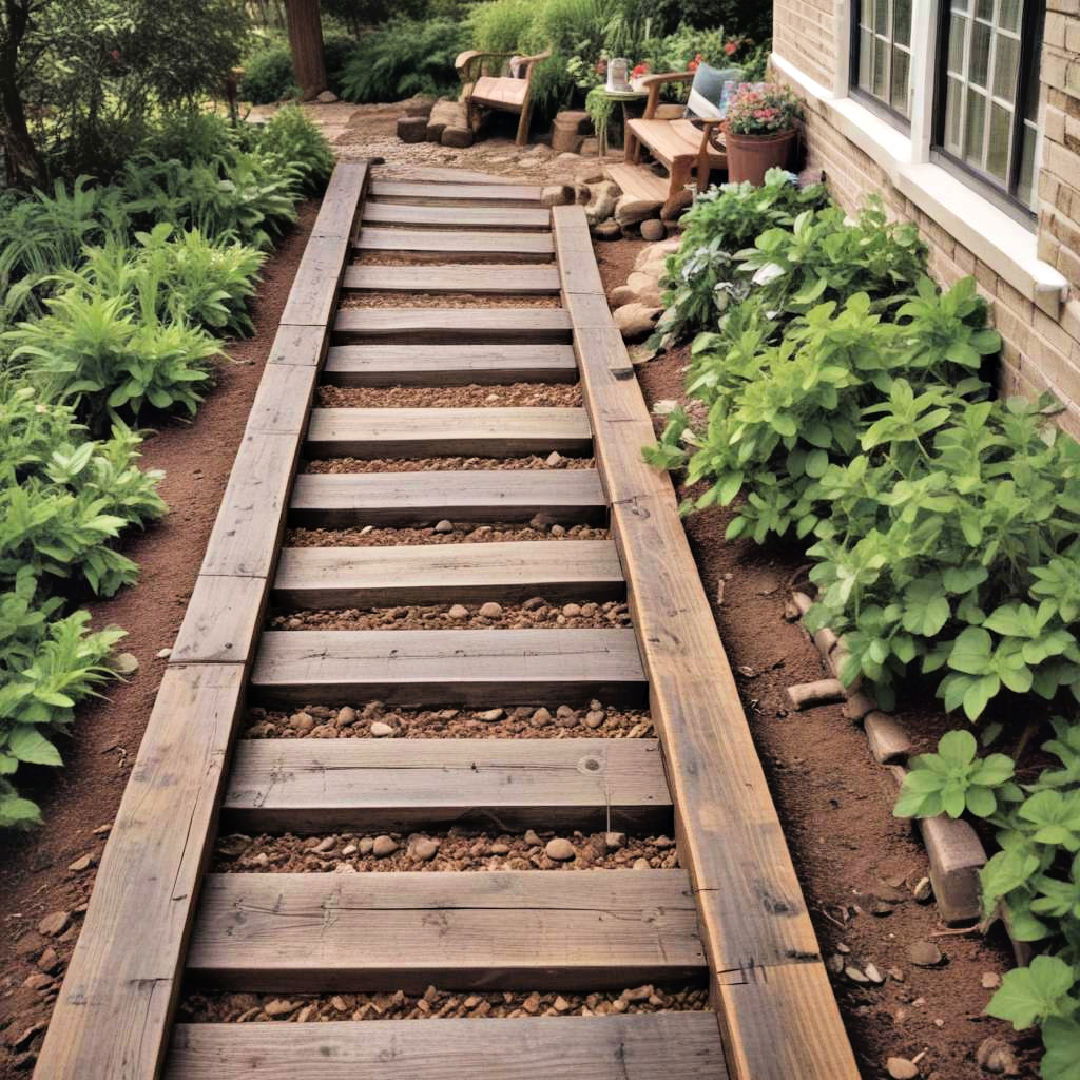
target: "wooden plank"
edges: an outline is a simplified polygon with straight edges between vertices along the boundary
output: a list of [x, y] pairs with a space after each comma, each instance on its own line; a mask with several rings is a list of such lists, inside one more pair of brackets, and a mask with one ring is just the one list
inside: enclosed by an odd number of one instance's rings
[[537, 541], [359, 547], [285, 547], [281, 554], [273, 587], [276, 603], [296, 609], [388, 605], [408, 603], [501, 601], [518, 602], [540, 595], [549, 600], [618, 599], [626, 592], [615, 544], [609, 540], [574, 540], [572, 548], [542, 540]]
[[263, 433], [300, 435], [304, 430], [316, 383], [317, 367], [309, 364], [268, 364], [264, 369], [248, 418], [247, 432], [253, 435]]
[[550, 261], [554, 253], [553, 241], [550, 233], [513, 233], [476, 231], [444, 232], [436, 230], [416, 230], [363, 227], [356, 246], [360, 252], [383, 251], [412, 254], [423, 252], [435, 252], [441, 255], [496, 256], [503, 260]]
[[435, 827], [466, 826], [504, 831], [536, 827], [554, 829], [667, 831], [672, 826], [671, 804], [656, 741], [641, 739], [340, 739], [240, 739], [224, 805], [229, 828], [250, 832], [312, 833], [352, 829], [398, 831]]
[[451, 470], [339, 475], [301, 474], [296, 480], [290, 505], [292, 519], [300, 524], [325, 525], [434, 523], [445, 517], [453, 521], [527, 521], [539, 514], [559, 523], [603, 521], [607, 512], [603, 490], [597, 473], [590, 469], [565, 470]]
[[345, 236], [352, 237], [358, 226], [358, 208], [367, 179], [368, 161], [339, 161], [335, 166], [323, 197], [318, 216], [312, 230], [312, 235]]
[[318, 367], [322, 364], [329, 336], [325, 326], [294, 326], [282, 324], [278, 328], [267, 361], [267, 365], [288, 365]]
[[495, 204], [502, 206], [536, 207], [540, 202], [541, 188], [537, 186], [514, 184], [501, 184], [495, 187], [489, 183], [435, 183], [406, 180], [375, 180], [370, 186], [370, 194], [374, 200], [391, 200], [395, 202], [418, 202], [428, 205], [472, 205]]
[[262, 621], [268, 591], [265, 577], [214, 576], [199, 574], [169, 658], [170, 663], [234, 663], [247, 665], [253, 657], [255, 643]]
[[551, 226], [551, 215], [548, 209], [529, 209], [500, 206], [455, 206], [449, 207], [427, 206], [407, 203], [371, 202], [363, 210], [362, 218], [364, 225], [403, 226], [462, 229], [549, 230]]
[[564, 310], [551, 308], [479, 308], [392, 307], [388, 308], [344, 308], [338, 311], [333, 323], [333, 339], [335, 344], [359, 343], [374, 340], [397, 343], [461, 343], [514, 344], [568, 343], [571, 339], [570, 315]]
[[434, 385], [495, 384], [519, 381], [565, 383], [577, 381], [577, 365], [573, 347], [566, 345], [427, 345], [422, 349], [398, 345], [336, 346], [329, 350], [323, 376], [327, 384], [343, 386]]
[[708, 1012], [683, 1012], [618, 1016], [469, 1019], [346, 1021], [322, 1024], [179, 1024], [165, 1080], [462, 1080], [535, 1080], [538, 1076], [582, 1080], [727, 1080], [715, 1017]]
[[605, 166], [604, 171], [608, 178], [616, 183], [624, 195], [636, 200], [651, 201], [661, 204], [667, 201], [670, 179], [656, 175], [651, 169], [644, 166], [625, 163], [616, 163]]
[[333, 311], [347, 254], [352, 246], [348, 234], [336, 235], [310, 236], [301, 263], [295, 276], [281, 320], [283, 324], [325, 327]]
[[270, 631], [263, 634], [251, 677], [252, 692], [269, 701], [309, 703], [353, 702], [374, 699], [401, 706], [417, 706], [437, 703], [494, 706], [584, 703], [595, 697], [608, 704], [640, 703], [646, 688], [633, 630], [583, 630], [467, 630], [312, 631]]
[[525, 987], [547, 989], [622, 987], [655, 981], [685, 979], [703, 975], [704, 955], [697, 935], [696, 910], [687, 874], [680, 870], [599, 870], [561, 873], [425, 871], [339, 875], [312, 873], [239, 873], [207, 875], [188, 957], [188, 975], [198, 982], [253, 991], [422, 990], [432, 984], [448, 989]]
[[91, 1077], [149, 1080], [158, 1074], [182, 973], [182, 960], [202, 871], [210, 848], [226, 757], [243, 691], [243, 669], [237, 665], [196, 665], [166, 670], [96, 876], [94, 890], [38, 1061], [36, 1075], [43, 1080], [86, 1080]]
[[[607, 351], [592, 352], [590, 330], [575, 335], [600, 466], [612, 503], [613, 520], [649, 678], [652, 716], [661, 740], [676, 809], [681, 861], [690, 871], [697, 893], [729, 1069], [740, 1080], [780, 1080], [796, 1076], [809, 1080], [855, 1080], [858, 1074], [734, 680], [679, 519], [669, 478], [643, 464], [639, 448], [654, 438], [651, 420], [636, 383], [613, 371]], [[581, 207], [555, 209], [561, 268], [586, 257], [587, 226]]]
[[358, 291], [428, 293], [517, 294], [554, 294], [560, 291], [558, 270], [552, 266], [503, 265], [486, 264], [482, 265], [459, 265], [381, 266], [353, 265], [346, 268], [342, 289]]
[[394, 458], [423, 458], [435, 456], [477, 456], [506, 458], [557, 451], [569, 454], [587, 454], [591, 449], [591, 433], [584, 409], [576, 407], [377, 408], [339, 407], [312, 409], [305, 451], [311, 457]]

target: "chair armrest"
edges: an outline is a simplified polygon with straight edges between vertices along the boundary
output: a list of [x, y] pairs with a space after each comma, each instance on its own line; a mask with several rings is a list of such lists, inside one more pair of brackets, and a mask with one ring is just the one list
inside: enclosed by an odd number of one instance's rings
[[659, 96], [662, 85], [669, 82], [693, 82], [694, 73], [688, 71], [659, 74], [646, 76], [640, 80], [641, 85], [648, 89], [648, 97], [643, 116], [644, 119], [653, 119], [659, 102]]
[[469, 72], [473, 65], [491, 58], [507, 58], [515, 54], [509, 52], [464, 51], [455, 59], [455, 67], [463, 81], [469, 81], [470, 77]]

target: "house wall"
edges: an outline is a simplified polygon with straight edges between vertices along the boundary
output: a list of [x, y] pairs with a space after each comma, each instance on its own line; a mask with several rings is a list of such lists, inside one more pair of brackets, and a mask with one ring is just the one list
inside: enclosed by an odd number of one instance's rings
[[[930, 273], [944, 285], [972, 273], [990, 305], [992, 321], [1004, 339], [1001, 390], [1033, 397], [1050, 389], [1067, 408], [1059, 418], [1062, 427], [1080, 438], [1080, 0], [1048, 0], [1041, 72], [1044, 120], [1039, 180], [1038, 258], [1061, 273], [1066, 283], [1062, 303], [1039, 302], [1020, 291], [894, 185], [887, 170], [839, 129], [831, 103], [798, 92], [807, 99], [806, 137], [810, 167], [823, 170], [834, 198], [849, 211], [861, 206], [868, 193], [880, 193], [891, 216], [916, 223], [928, 247]], [[846, 19], [838, 17], [830, 0], [776, 0], [774, 8], [774, 53], [824, 88], [834, 88], [839, 63], [846, 72]], [[784, 82], [786, 74], [774, 67], [775, 77]]]

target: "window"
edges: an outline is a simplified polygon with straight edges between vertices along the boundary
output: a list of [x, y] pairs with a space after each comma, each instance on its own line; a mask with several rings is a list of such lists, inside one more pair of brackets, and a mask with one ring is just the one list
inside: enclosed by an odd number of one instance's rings
[[853, 0], [853, 88], [885, 107], [887, 111], [906, 121], [911, 116], [911, 90], [910, 86], [911, 52], [912, 0]]
[[945, 159], [961, 166], [1029, 211], [1035, 204], [1034, 176], [1038, 133], [1038, 62], [1041, 49], [1043, 7], [1041, 0], [940, 0], [943, 6], [938, 58], [937, 96], [934, 103], [935, 147]]

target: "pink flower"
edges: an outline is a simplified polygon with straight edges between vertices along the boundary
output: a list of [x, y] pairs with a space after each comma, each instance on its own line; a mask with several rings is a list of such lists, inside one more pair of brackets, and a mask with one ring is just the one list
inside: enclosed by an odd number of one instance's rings
[[724, 47], [725, 54], [730, 57], [738, 50], [738, 44], [734, 41], [728, 41]]

